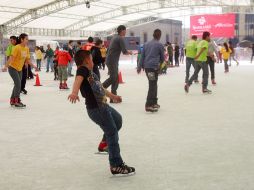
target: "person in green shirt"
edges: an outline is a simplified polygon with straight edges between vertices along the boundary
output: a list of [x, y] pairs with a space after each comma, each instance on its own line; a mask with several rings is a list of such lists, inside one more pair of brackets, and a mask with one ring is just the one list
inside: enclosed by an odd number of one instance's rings
[[208, 32], [204, 32], [202, 38], [203, 40], [200, 41], [197, 46], [197, 53], [195, 57], [194, 58], [197, 63], [194, 73], [190, 79], [187, 83], [184, 88], [186, 93], [190, 92], [189, 91], [189, 88], [194, 80], [197, 78], [198, 74], [201, 69], [203, 70], [203, 77], [202, 88], [202, 92], [205, 94], [211, 94], [212, 92], [211, 90], [207, 89], [208, 83], [209, 72], [208, 67], [207, 60], [209, 43], [210, 41], [210, 33]]
[[168, 60], [168, 66], [169, 64], [172, 68], [173, 66], [173, 47], [171, 43], [169, 42], [167, 42], [167, 46], [168, 56], [169, 57]]
[[51, 49], [50, 44], [48, 44], [47, 47], [46, 53], [44, 59], [48, 58], [47, 59], [47, 68], [46, 72], [49, 72], [49, 67], [51, 68], [51, 72], [54, 72], [54, 67], [53, 62], [54, 52], [52, 48]]
[[[185, 47], [186, 61], [186, 72], [185, 83], [188, 83], [189, 79], [189, 75], [191, 66], [192, 65], [195, 70], [196, 66], [196, 63], [194, 58], [195, 58], [197, 51], [197, 36], [195, 35], [193, 35], [190, 40], [186, 43]], [[197, 78], [196, 77], [195, 82], [198, 82], [198, 75]]]
[[15, 36], [11, 36], [10, 39], [10, 43], [7, 48], [5, 54], [6, 52], [7, 61], [8, 61], [12, 53], [12, 51], [17, 42], [17, 37]]

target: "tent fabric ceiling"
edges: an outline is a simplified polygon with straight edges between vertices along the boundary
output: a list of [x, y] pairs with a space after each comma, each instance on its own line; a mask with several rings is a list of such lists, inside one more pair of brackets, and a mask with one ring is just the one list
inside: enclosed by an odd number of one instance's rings
[[[160, 9], [156, 8], [153, 10], [146, 11], [146, 10], [135, 13], [135, 6], [132, 5], [143, 3], [150, 3], [151, 7], [159, 2], [164, 2], [160, 0], [155, 1], [156, 0], [96, 0], [91, 2], [91, 6], [89, 10], [85, 4], [75, 6], [65, 9], [57, 11], [49, 15], [39, 18], [28, 23], [22, 26], [23, 27], [37, 28], [60, 29], [64, 29], [69, 26], [79, 22], [82, 20], [90, 18], [94, 16], [98, 16], [105, 13], [109, 13], [121, 8], [131, 6], [133, 7], [129, 9], [134, 10], [134, 13], [122, 15], [118, 15], [109, 19], [93, 23], [89, 26], [80, 29], [86, 30], [99, 31], [103, 29], [108, 29], [114, 27], [119, 24], [134, 20], [156, 15], [166, 19], [167, 15], [172, 15], [172, 12], [177, 11], [179, 15], [183, 15], [187, 12], [190, 12], [190, 6], [188, 10], [188, 7], [181, 11], [181, 7], [179, 8], [172, 8]], [[33, 0], [0, 0], [0, 25], [1, 25], [17, 17], [23, 13], [31, 9], [35, 9], [44, 5], [58, 1], [46, 0], [35, 1]], [[250, 0], [223, 0], [224, 4], [230, 5], [235, 3], [241, 5], [250, 5]], [[190, 0], [170, 0], [175, 3], [182, 2], [190, 2]], [[219, 0], [210, 0], [209, 2], [217, 3], [222, 2]], [[195, 14], [196, 13], [208, 12], [206, 11], [200, 11], [194, 10]], [[210, 12], [213, 13], [212, 9]]]

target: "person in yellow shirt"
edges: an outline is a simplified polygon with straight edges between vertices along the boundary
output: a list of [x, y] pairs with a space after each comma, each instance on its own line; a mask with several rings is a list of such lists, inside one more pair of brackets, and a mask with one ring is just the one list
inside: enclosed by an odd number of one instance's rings
[[103, 60], [102, 65], [104, 71], [105, 69], [105, 62], [106, 58], [107, 50], [105, 46], [106, 45], [102, 45], [102, 48], [100, 49], [102, 57], [102, 62]]
[[21, 90], [22, 70], [24, 64], [28, 64], [35, 68], [37, 67], [33, 65], [30, 60], [30, 54], [28, 46], [27, 48], [28, 40], [28, 35], [23, 33], [19, 36], [20, 44], [16, 45], [13, 50], [9, 60], [3, 69], [3, 71], [7, 71], [7, 67], [9, 72], [9, 73], [14, 82], [14, 86], [10, 100], [11, 107], [12, 106], [14, 106], [18, 108], [24, 108], [27, 106], [21, 102], [20, 97]]
[[36, 45], [35, 51], [36, 61], [38, 70], [41, 71], [41, 61], [43, 57], [43, 55], [39, 47], [37, 46]]
[[224, 61], [225, 73], [228, 73], [229, 71], [228, 61], [230, 57], [230, 55], [232, 52], [229, 47], [227, 43], [225, 42], [223, 45], [223, 46], [220, 51], [221, 55], [222, 53], [222, 58]]

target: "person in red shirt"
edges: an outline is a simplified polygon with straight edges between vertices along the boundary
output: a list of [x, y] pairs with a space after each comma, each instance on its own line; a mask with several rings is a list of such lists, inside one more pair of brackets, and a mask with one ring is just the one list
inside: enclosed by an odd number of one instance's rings
[[67, 70], [68, 64], [72, 59], [72, 58], [68, 51], [68, 47], [66, 44], [63, 48], [63, 50], [58, 51], [56, 61], [57, 59], [58, 65], [58, 74], [60, 82], [59, 88], [62, 89], [69, 89], [66, 82], [68, 78], [68, 75]]
[[89, 36], [88, 41], [82, 48], [82, 50], [90, 51], [93, 46], [94, 46], [93, 39], [94, 38], [90, 37]]

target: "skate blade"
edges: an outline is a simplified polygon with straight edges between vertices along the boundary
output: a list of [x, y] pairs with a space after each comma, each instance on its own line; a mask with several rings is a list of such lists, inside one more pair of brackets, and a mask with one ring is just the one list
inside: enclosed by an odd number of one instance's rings
[[114, 175], [110, 178], [118, 178], [127, 177], [131, 177], [137, 174], [135, 173], [137, 172], [131, 172], [133, 173], [125, 174], [111, 174]]
[[108, 155], [108, 152], [96, 152], [93, 154], [102, 155]]

